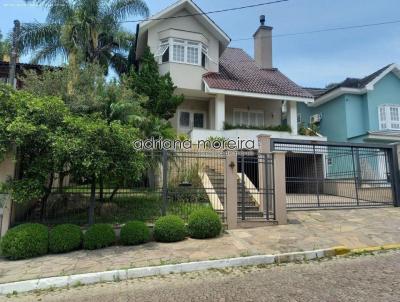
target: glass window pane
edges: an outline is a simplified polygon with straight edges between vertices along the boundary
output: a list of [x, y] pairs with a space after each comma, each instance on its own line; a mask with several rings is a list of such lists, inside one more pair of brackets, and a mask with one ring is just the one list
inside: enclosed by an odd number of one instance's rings
[[257, 116], [257, 122], [258, 122], [257, 126], [262, 127], [264, 127], [264, 113], [258, 113]]
[[180, 115], [180, 126], [185, 127], [189, 127], [190, 125], [190, 113], [188, 112], [181, 112]]
[[241, 125], [245, 125], [248, 126], [249, 124], [248, 112], [244, 112], [243, 110], [242, 114]]
[[184, 53], [185, 47], [181, 45], [175, 45], [177, 44], [173, 45], [173, 60], [177, 62], [184, 62]]
[[249, 115], [249, 125], [254, 126], [258, 126], [257, 119], [257, 113], [255, 112], [250, 112]]
[[236, 126], [241, 124], [241, 112], [239, 111], [235, 111], [234, 114], [234, 120], [233, 124], [236, 125]]
[[195, 129], [196, 128], [204, 128], [204, 114], [202, 113], [194, 113], [193, 121]]
[[162, 63], [169, 62], [169, 47], [167, 47], [167, 48], [163, 54], [162, 57]]
[[199, 64], [199, 49], [196, 47], [187, 47], [187, 63], [194, 64]]

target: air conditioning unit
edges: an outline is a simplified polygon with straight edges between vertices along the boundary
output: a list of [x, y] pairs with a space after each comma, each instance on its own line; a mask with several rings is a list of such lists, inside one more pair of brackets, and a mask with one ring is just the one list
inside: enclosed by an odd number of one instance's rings
[[322, 115], [320, 114], [315, 114], [316, 115], [312, 115], [310, 118], [310, 123], [313, 124], [320, 123], [322, 119]]

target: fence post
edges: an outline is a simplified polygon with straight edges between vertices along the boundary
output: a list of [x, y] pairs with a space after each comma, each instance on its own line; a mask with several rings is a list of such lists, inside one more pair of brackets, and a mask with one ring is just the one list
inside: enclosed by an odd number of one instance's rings
[[286, 195], [286, 173], [285, 166], [286, 152], [273, 151], [274, 169], [274, 184], [275, 214], [275, 220], [279, 223], [277, 224], [283, 225], [287, 224], [287, 218]]
[[[259, 149], [258, 150], [259, 155], [258, 158], [258, 177], [259, 181], [258, 181], [260, 197], [260, 208], [259, 206], [260, 211], [264, 213], [268, 209], [267, 204], [269, 201], [268, 188], [271, 188], [272, 184], [271, 177], [273, 176], [268, 174], [269, 169], [267, 169], [267, 165], [268, 157], [265, 155], [271, 153], [271, 137], [268, 135], [257, 135]], [[268, 212], [267, 215], [268, 218]]]
[[225, 207], [226, 221], [229, 229], [233, 229], [237, 228], [238, 210], [237, 212], [238, 202], [238, 195], [237, 180], [238, 182], [237, 173], [237, 154], [234, 152], [227, 152], [225, 160], [225, 166], [226, 188], [226, 196]]
[[389, 158], [391, 158], [391, 162], [390, 164], [392, 172], [392, 183], [394, 195], [394, 206], [396, 207], [400, 207], [400, 154], [400, 143], [398, 143], [393, 146], [391, 154], [389, 154]]
[[162, 215], [165, 216], [166, 214], [168, 198], [168, 152], [167, 150], [163, 150], [162, 153], [162, 164], [163, 174], [162, 199]]

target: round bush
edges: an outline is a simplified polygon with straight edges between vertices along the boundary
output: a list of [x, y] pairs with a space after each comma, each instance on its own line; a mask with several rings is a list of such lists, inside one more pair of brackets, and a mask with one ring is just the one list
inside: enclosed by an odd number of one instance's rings
[[188, 224], [188, 228], [190, 236], [197, 239], [213, 238], [217, 236], [221, 233], [222, 225], [219, 217], [217, 213], [216, 213], [211, 209], [201, 209], [193, 212], [189, 217]]
[[176, 216], [171, 215], [169, 216], [161, 217], [155, 222], [154, 231], [154, 240], [161, 242], [175, 242], [184, 240], [186, 236], [186, 228], [183, 220]]
[[82, 233], [80, 227], [76, 225], [68, 224], [59, 225], [50, 230], [49, 235], [49, 251], [53, 253], [63, 253], [72, 251], [80, 248], [82, 243]]
[[144, 222], [138, 221], [131, 221], [133, 222], [129, 222], [122, 227], [121, 230], [120, 236], [120, 240], [123, 245], [136, 245], [147, 242], [149, 239], [149, 230], [147, 226]]
[[115, 241], [115, 233], [111, 225], [105, 224], [93, 224], [85, 233], [83, 239], [83, 247], [86, 249], [91, 250], [103, 248], [112, 245]]
[[48, 252], [48, 235], [49, 237], [48, 229], [46, 226], [39, 224], [22, 224], [11, 229], [7, 231], [7, 232], [1, 241], [1, 252], [3, 256], [12, 260], [23, 259], [44, 255]]

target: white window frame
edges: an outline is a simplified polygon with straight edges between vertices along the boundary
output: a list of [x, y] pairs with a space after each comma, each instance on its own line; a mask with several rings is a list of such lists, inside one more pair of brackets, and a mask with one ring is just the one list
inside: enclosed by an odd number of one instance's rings
[[[400, 132], [400, 105], [390, 104], [386, 104], [378, 107], [378, 111], [379, 129], [382, 130], [399, 130]], [[393, 111], [397, 111], [397, 118], [393, 119]]]
[[[203, 43], [198, 41], [188, 40], [177, 38], [168, 38], [160, 41], [160, 45], [157, 52], [155, 56], [158, 57], [159, 65], [167, 62], [162, 62], [162, 58], [166, 51], [169, 50], [169, 62], [181, 64], [187, 64], [207, 68], [208, 64], [208, 61], [213, 61], [209, 58], [208, 51], [208, 47]], [[174, 60], [174, 46], [180, 46], [184, 47], [184, 56], [183, 61], [178, 60]], [[193, 48], [197, 49], [197, 62], [193, 63], [188, 61], [188, 48]], [[204, 53], [206, 59], [205, 66], [202, 66], [202, 57]]]
[[[249, 110], [238, 108], [234, 108], [233, 111], [233, 118], [232, 118], [234, 127], [235, 126], [239, 126], [241, 125], [251, 127], [251, 126], [258, 127], [265, 127], [265, 112], [261, 110]], [[251, 123], [251, 118], [250, 120], [249, 116], [251, 113], [259, 115], [260, 113], [262, 116], [262, 118], [261, 125], [255, 125]], [[246, 113], [248, 116], [247, 125], [246, 123], [242, 123], [243, 117], [243, 113]], [[236, 115], [236, 113], [240, 113], [240, 121], [239, 123], [237, 122], [235, 117]]]
[[[179, 130], [183, 131], [187, 131], [193, 129], [207, 129], [207, 112], [199, 110], [183, 109], [177, 111], [177, 125]], [[194, 114], [203, 114], [203, 128], [194, 127]], [[182, 112], [187, 112], [190, 114], [189, 119], [189, 126], [181, 126], [180, 121], [180, 116]]]

